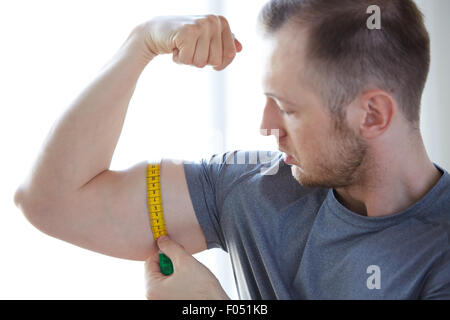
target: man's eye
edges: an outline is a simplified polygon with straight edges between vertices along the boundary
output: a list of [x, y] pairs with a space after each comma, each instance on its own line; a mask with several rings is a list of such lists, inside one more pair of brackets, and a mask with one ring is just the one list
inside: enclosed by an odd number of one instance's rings
[[280, 108], [279, 107], [280, 112], [285, 115], [289, 115], [293, 114], [293, 112], [289, 112], [284, 110]]
[[276, 103], [275, 102], [276, 107], [277, 107], [281, 114], [286, 115], [290, 115], [294, 113], [295, 112], [286, 111], [283, 109], [282, 108], [280, 104]]

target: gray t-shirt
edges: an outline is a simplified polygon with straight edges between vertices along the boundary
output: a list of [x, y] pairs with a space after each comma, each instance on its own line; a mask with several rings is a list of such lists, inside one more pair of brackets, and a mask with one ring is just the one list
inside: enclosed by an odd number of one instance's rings
[[359, 215], [347, 209], [336, 199], [333, 189], [303, 187], [292, 176], [290, 166], [283, 162], [281, 152], [251, 151], [237, 151], [214, 155], [209, 161], [185, 162], [184, 167], [190, 195], [198, 220], [206, 238], [208, 248], [221, 248], [229, 253], [240, 299], [450, 299], [450, 178], [448, 172], [438, 165], [434, 164], [443, 174], [440, 179], [425, 196], [409, 208], [392, 216], [375, 218]]

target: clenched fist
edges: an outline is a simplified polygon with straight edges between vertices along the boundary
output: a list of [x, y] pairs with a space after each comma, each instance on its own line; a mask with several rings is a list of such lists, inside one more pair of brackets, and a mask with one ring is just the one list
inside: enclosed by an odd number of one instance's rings
[[144, 53], [147, 56], [153, 57], [162, 54], [173, 53], [173, 60], [177, 63], [196, 66], [202, 68], [208, 65], [213, 66], [215, 70], [220, 71], [227, 67], [235, 57], [237, 52], [242, 51], [242, 46], [240, 42], [234, 38], [227, 20], [223, 16], [209, 15], [204, 16], [162, 16], [154, 18], [137, 26], [134, 31], [138, 36], [138, 41], [142, 41]]

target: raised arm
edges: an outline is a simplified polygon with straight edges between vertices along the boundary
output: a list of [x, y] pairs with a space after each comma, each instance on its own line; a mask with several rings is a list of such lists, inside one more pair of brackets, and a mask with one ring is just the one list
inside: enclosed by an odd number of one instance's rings
[[[16, 192], [14, 201], [32, 224], [45, 233], [88, 249], [117, 257], [140, 260], [145, 260], [155, 247], [150, 228], [146, 200], [145, 173], [146, 162], [138, 164], [125, 171], [110, 171], [109, 166], [122, 129], [129, 103], [140, 75], [146, 66], [158, 54], [172, 53], [175, 62], [201, 67], [212, 65], [217, 70], [222, 70], [233, 60], [236, 52], [241, 50], [241, 45], [233, 39], [231, 31], [225, 18], [211, 15], [207, 16], [158, 17], [137, 26], [116, 54], [102, 70], [95, 80], [81, 93], [54, 124], [29, 175]], [[192, 253], [206, 249], [205, 241], [192, 207], [184, 175], [183, 165], [163, 160], [161, 171], [162, 198], [169, 235]]]

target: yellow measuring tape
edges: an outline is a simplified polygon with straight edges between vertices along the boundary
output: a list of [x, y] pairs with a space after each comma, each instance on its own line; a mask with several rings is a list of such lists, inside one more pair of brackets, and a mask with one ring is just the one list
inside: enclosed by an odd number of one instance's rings
[[[155, 242], [160, 237], [167, 234], [164, 218], [162, 204], [160, 181], [160, 164], [147, 164], [147, 197], [151, 228]], [[169, 275], [173, 273], [173, 266], [171, 260], [166, 255], [159, 251], [159, 261], [161, 272], [165, 275]]]

